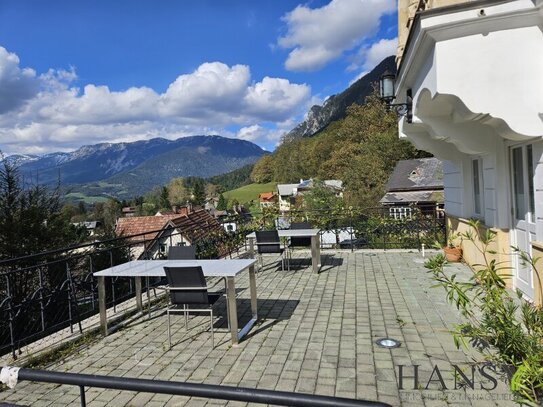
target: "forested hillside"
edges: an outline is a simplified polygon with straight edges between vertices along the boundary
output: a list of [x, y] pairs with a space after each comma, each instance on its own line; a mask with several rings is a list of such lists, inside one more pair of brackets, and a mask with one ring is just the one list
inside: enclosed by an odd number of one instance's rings
[[250, 183], [250, 175], [253, 169], [254, 164], [249, 164], [236, 170], [223, 174], [209, 177], [206, 181], [212, 184], [221, 186], [224, 191], [232, 190], [241, 187]]
[[297, 182], [302, 178], [339, 179], [344, 182], [346, 204], [355, 207], [368, 207], [376, 205], [384, 193], [384, 187], [397, 161], [404, 159], [427, 157], [427, 153], [415, 149], [413, 145], [398, 138], [397, 118], [395, 113], [388, 111], [377, 95], [373, 94], [366, 99], [366, 104], [362, 106], [354, 104], [348, 108], [348, 114], [344, 119], [333, 122], [317, 135], [313, 137], [284, 141], [272, 155], [263, 156], [255, 165], [251, 175], [252, 181], [263, 183], [272, 181], [284, 183]]

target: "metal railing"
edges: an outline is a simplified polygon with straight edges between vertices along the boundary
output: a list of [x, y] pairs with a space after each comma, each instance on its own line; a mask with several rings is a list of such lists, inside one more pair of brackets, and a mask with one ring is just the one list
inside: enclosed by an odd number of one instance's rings
[[[178, 244], [181, 233], [171, 228], [55, 250], [15, 259], [0, 261], [0, 355], [11, 352], [14, 359], [22, 346], [68, 327], [72, 333], [75, 328], [82, 332], [81, 321], [98, 313], [97, 282], [92, 273], [138, 258], [151, 259], [163, 256], [167, 246]], [[223, 221], [236, 224], [236, 230], [231, 232], [219, 230], [201, 237], [190, 236], [189, 240], [196, 248], [198, 258], [219, 258], [239, 254], [245, 244], [245, 235], [258, 229], [287, 228], [292, 221], [307, 220], [320, 229], [322, 248], [340, 248], [353, 250], [360, 248], [385, 249], [396, 248], [419, 249], [423, 243], [429, 246], [435, 241], [445, 242], [445, 222], [434, 206], [426, 208], [420, 207], [399, 211], [385, 207], [360, 210], [354, 208], [313, 211], [292, 211], [282, 214], [270, 211], [248, 217], [233, 217]], [[135, 295], [132, 278], [109, 278], [106, 289], [106, 307], [114, 307]], [[158, 233], [162, 236], [158, 239], [149, 239]]]
[[362, 400], [288, 392], [228, 386], [143, 379], [70, 373], [21, 368], [18, 373], [18, 380], [22, 380], [79, 386], [80, 392], [81, 407], [86, 406], [85, 387], [93, 387], [120, 390], [207, 398], [288, 406], [337, 407], [390, 407], [389, 404], [374, 401]]
[[[17, 351], [23, 346], [67, 327], [73, 332], [75, 326], [82, 333], [81, 321], [98, 313], [98, 293], [97, 280], [93, 277], [93, 273], [137, 258], [150, 259], [165, 257], [160, 246], [174, 245], [181, 233], [173, 228], [169, 228], [145, 233], [51, 251], [0, 262], [0, 356], [11, 351], [13, 358], [17, 358]], [[198, 258], [213, 258], [230, 256], [239, 251], [240, 245], [245, 244], [239, 234], [218, 232], [201, 238], [188, 238], [196, 246]], [[109, 278], [106, 293], [106, 305], [115, 309], [117, 305], [134, 296], [136, 291], [131, 278]], [[163, 236], [159, 241], [147, 237], [161, 232]], [[156, 284], [159, 280], [149, 281]]]

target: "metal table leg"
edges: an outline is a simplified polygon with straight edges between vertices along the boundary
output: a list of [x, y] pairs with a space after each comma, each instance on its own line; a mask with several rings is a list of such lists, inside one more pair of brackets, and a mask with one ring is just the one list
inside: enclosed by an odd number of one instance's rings
[[311, 247], [312, 263], [313, 271], [314, 273], [318, 273], [320, 269], [321, 265], [320, 244], [320, 235], [318, 234], [311, 237]]
[[98, 277], [98, 299], [99, 305], [100, 321], [101, 331], [104, 336], [107, 336], [108, 331], [107, 326], [107, 319], [106, 300], [105, 277]]
[[139, 312], [143, 312], [142, 297], [142, 282], [141, 277], [135, 277], [135, 296], [137, 308]]
[[255, 254], [254, 245], [255, 239], [252, 237], [250, 237], [248, 238], [249, 242], [249, 248], [248, 252], [249, 254], [249, 258], [254, 258]]
[[228, 319], [231, 335], [232, 344], [237, 345], [242, 338], [246, 335], [258, 320], [257, 301], [255, 268], [252, 264], [249, 268], [250, 289], [251, 297], [251, 307], [252, 317], [244, 327], [238, 332], [238, 320], [234, 277], [227, 277], [227, 307]]
[[238, 343], [238, 323], [237, 312], [236, 295], [234, 277], [227, 277], [227, 297], [228, 305], [227, 309], [228, 315], [228, 321], [231, 333], [232, 344], [235, 345]]

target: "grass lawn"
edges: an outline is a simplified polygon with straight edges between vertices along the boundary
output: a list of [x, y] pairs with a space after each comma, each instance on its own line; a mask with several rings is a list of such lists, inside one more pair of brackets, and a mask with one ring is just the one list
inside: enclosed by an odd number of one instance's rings
[[108, 198], [103, 196], [88, 196], [82, 193], [78, 192], [71, 192], [73, 193], [69, 193], [64, 196], [65, 199], [71, 201], [82, 201], [87, 204], [92, 204], [96, 202], [107, 202]]
[[260, 193], [267, 192], [275, 192], [276, 190], [277, 183], [273, 182], [263, 184], [258, 184], [254, 183], [232, 190], [228, 191], [223, 194], [225, 198], [229, 201], [236, 199], [242, 204], [248, 203], [252, 200], [257, 201]]

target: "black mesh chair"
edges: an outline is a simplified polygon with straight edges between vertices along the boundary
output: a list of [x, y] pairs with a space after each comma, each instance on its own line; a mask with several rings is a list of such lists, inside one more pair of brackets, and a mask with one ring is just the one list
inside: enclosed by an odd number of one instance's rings
[[208, 293], [208, 289], [204, 275], [201, 266], [189, 266], [187, 267], [164, 267], [165, 272], [168, 283], [167, 290], [169, 298], [169, 303], [167, 308], [168, 326], [168, 333], [169, 347], [172, 348], [171, 337], [171, 328], [170, 313], [180, 312], [184, 313], [185, 319], [185, 328], [188, 329], [188, 316], [189, 312], [210, 312], [212, 348], [214, 346], [213, 323], [213, 306], [223, 294]]
[[[170, 246], [168, 249], [168, 253], [167, 260], [191, 260], [196, 259], [196, 250], [195, 246]], [[166, 289], [167, 279], [164, 277], [160, 279], [160, 284], [157, 288], [162, 290]], [[155, 298], [157, 297], [156, 291], [154, 287], [153, 287]]]
[[[291, 237], [289, 247], [311, 247], [311, 237]], [[290, 228], [290, 229], [295, 230], [306, 229], [310, 229], [312, 228], [310, 223], [308, 222], [299, 222], [295, 223], [291, 223]]]
[[277, 230], [270, 231], [256, 231], [256, 240], [257, 250], [259, 257], [261, 268], [263, 270], [263, 254], [281, 254], [281, 262], [282, 270], [284, 271], [285, 258], [287, 261], [288, 270], [290, 271], [290, 264], [286, 255], [286, 250], [282, 248]]
[[170, 246], [168, 252], [168, 260], [188, 260], [196, 258], [196, 250], [195, 246]]

